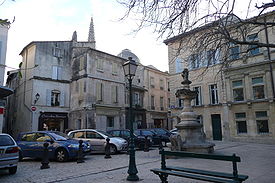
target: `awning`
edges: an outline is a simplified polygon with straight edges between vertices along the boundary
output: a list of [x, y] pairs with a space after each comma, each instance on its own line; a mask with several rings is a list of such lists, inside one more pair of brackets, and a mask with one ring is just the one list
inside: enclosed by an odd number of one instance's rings
[[4, 86], [0, 86], [0, 99], [1, 99], [10, 95], [14, 93], [14, 90], [13, 90], [9, 88]]

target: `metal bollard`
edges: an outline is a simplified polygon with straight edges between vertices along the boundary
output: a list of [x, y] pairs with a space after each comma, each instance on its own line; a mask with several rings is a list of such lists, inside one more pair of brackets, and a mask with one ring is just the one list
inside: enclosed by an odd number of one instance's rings
[[160, 137], [159, 142], [159, 150], [162, 150], [163, 148], [162, 141]]
[[149, 152], [149, 145], [148, 136], [145, 136], [144, 150], [144, 152]]
[[110, 154], [111, 154], [110, 151], [110, 142], [109, 144], [110, 139], [108, 138], [107, 137], [106, 142], [107, 142], [105, 148], [105, 157], [103, 158], [107, 159], [112, 158]]
[[83, 140], [79, 140], [79, 145], [78, 154], [77, 163], [84, 163], [83, 157], [84, 159], [83, 154], [83, 148], [82, 143], [83, 145]]
[[49, 163], [49, 153], [48, 149], [49, 143], [45, 142], [43, 145], [44, 148], [43, 153], [43, 158], [41, 162], [42, 165], [41, 165], [40, 169], [46, 169], [50, 168]]

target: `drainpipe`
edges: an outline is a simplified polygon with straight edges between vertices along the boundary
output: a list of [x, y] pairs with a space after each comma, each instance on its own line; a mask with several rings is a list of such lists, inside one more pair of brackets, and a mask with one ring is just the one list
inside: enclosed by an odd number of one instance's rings
[[[275, 99], [275, 94], [274, 83], [273, 74], [273, 70], [271, 60], [270, 49], [267, 45], [267, 50], [268, 56], [269, 62], [270, 60], [269, 66], [271, 78], [272, 91], [273, 95], [273, 99]], [[268, 34], [267, 29], [266, 17], [264, 17], [265, 29], [266, 43], [269, 44]]]

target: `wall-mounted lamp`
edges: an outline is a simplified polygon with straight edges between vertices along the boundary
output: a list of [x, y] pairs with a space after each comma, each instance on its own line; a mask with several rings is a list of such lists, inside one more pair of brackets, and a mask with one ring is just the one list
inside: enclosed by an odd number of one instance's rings
[[36, 104], [36, 103], [39, 99], [40, 98], [40, 94], [38, 92], [35, 96], [34, 104]]

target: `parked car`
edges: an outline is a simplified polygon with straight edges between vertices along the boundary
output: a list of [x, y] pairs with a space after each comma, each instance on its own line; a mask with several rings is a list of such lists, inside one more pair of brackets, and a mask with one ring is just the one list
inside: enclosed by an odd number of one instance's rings
[[152, 144], [155, 145], [159, 145], [160, 141], [160, 137], [153, 131], [149, 129], [138, 129], [133, 132], [138, 136], [143, 136], [143, 137], [147, 136], [151, 138], [152, 140]]
[[7, 134], [1, 133], [0, 136], [0, 169], [8, 169], [10, 174], [15, 174], [17, 171], [17, 167], [19, 156], [19, 149], [16, 142], [15, 141], [11, 136]]
[[[114, 130], [107, 131], [107, 133], [108, 133], [114, 137], [120, 137], [128, 141], [129, 144], [130, 140], [130, 130], [126, 129], [118, 129]], [[145, 141], [145, 137], [143, 136], [138, 135], [134, 134], [134, 138], [135, 146], [142, 149], [144, 148]], [[150, 147], [152, 144], [152, 138], [150, 137], [148, 137], [148, 146]]]
[[[17, 140], [17, 143], [19, 147], [19, 158], [21, 159], [25, 157], [38, 158], [42, 158], [43, 156], [43, 148], [44, 148], [43, 144], [46, 142], [50, 143], [49, 144], [48, 148], [49, 150], [49, 157], [50, 159], [54, 159], [60, 162], [62, 162], [67, 161], [67, 160], [76, 158], [78, 153], [79, 147], [79, 141], [72, 139], [71, 139], [65, 134], [61, 132], [55, 131], [33, 131], [35, 132], [30, 132], [20, 133]], [[83, 151], [84, 155], [88, 154], [91, 150], [91, 146], [90, 146], [89, 142], [85, 141], [83, 143]]]
[[167, 130], [162, 128], [151, 128], [150, 130], [154, 131], [161, 139], [161, 141], [165, 143], [165, 146], [167, 142], [170, 142], [170, 139], [169, 138], [171, 134], [172, 133]]
[[127, 150], [128, 144], [128, 143], [125, 139], [118, 137], [111, 137], [113, 136], [101, 130], [89, 129], [80, 129], [82, 130], [77, 130], [71, 131], [68, 133], [69, 137], [76, 139], [88, 140], [93, 148], [92, 151], [97, 152], [105, 152], [106, 140], [108, 137], [110, 140], [110, 152], [111, 154], [115, 154], [121, 151]]

